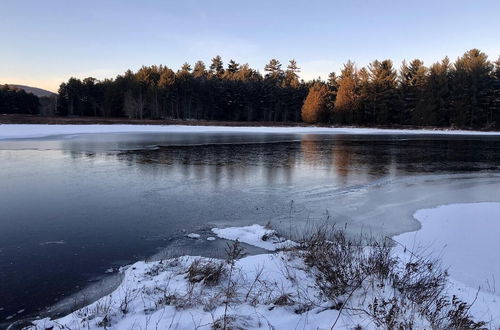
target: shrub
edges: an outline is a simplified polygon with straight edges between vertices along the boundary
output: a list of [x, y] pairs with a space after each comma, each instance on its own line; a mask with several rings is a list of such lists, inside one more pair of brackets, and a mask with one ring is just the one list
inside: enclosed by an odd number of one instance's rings
[[190, 283], [195, 283], [202, 282], [206, 285], [211, 286], [218, 284], [225, 273], [225, 266], [223, 262], [219, 261], [212, 261], [204, 262], [199, 259], [194, 260], [186, 271], [186, 277]]

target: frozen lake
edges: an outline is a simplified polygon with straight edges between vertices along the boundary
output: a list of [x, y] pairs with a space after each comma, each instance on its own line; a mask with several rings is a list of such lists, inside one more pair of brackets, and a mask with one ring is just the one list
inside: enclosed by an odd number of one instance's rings
[[418, 228], [419, 224], [412, 216], [416, 210], [451, 203], [500, 202], [500, 137], [492, 135], [442, 135], [429, 132], [406, 134], [396, 131], [384, 134], [368, 131], [346, 134], [341, 131], [276, 130], [263, 133], [235, 129], [218, 132], [201, 131], [107, 133], [48, 136], [39, 132], [28, 139], [3, 139], [0, 144], [0, 323], [29, 315], [103, 278], [107, 271], [163, 251], [173, 254], [218, 255], [224, 248], [222, 241], [192, 240], [185, 235], [192, 232], [206, 234], [210, 228], [272, 222], [283, 229], [300, 234], [301, 226], [327, 221], [336, 222], [352, 233], [360, 232], [391, 236]]

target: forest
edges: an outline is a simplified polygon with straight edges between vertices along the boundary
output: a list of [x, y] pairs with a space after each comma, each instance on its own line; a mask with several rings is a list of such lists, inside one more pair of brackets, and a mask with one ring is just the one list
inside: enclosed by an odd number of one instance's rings
[[21, 89], [13, 88], [7, 85], [0, 85], [0, 114], [36, 114], [40, 113], [40, 105], [39, 98], [31, 93], [27, 93]]
[[[368, 66], [359, 68], [352, 60], [345, 63], [339, 74], [331, 72], [326, 81], [320, 78], [307, 82], [300, 78], [300, 68], [295, 60], [290, 60], [285, 66], [276, 59], [271, 59], [264, 69], [264, 74], [246, 64], [240, 64], [231, 59], [225, 66], [221, 56], [215, 56], [208, 67], [200, 60], [192, 66], [186, 62], [177, 72], [163, 65], [144, 66], [135, 72], [130, 70], [112, 79], [97, 80], [91, 77], [83, 79], [72, 78], [60, 85], [54, 116], [73, 116], [123, 117], [139, 119], [188, 119], [232, 121], [293, 122], [320, 123], [334, 125], [381, 126], [424, 126], [481, 129], [500, 129], [500, 58], [493, 62], [481, 50], [471, 49], [452, 62], [448, 57], [427, 67], [419, 58], [396, 67], [391, 60], [373, 61]], [[21, 95], [19, 91], [12, 91], [5, 87], [0, 90], [0, 112], [15, 113], [35, 113], [30, 96], [14, 97]]]

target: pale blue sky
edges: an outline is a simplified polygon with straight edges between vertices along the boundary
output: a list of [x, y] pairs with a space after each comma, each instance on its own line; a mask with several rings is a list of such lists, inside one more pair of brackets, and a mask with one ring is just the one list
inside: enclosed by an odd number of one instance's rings
[[453, 60], [468, 49], [478, 48], [485, 52], [494, 60], [500, 55], [500, 0], [366, 1], [318, 1], [314, 0], [300, 1], [230, 1], [214, 0], [198, 1], [58, 0], [0, 0], [0, 27], [2, 42], [0, 50], [0, 83], [19, 83], [57, 90], [59, 84], [71, 76], [81, 77], [92, 76], [98, 78], [113, 77], [129, 68], [135, 70], [142, 65], [164, 64], [176, 70], [185, 61], [192, 63], [200, 59], [208, 63], [213, 56], [220, 54], [226, 63], [232, 58], [241, 63], [247, 63], [261, 71], [268, 60], [275, 57], [285, 64], [294, 57], [302, 68], [302, 77], [307, 80], [321, 75], [324, 79], [330, 71], [338, 71], [349, 58], [362, 66], [375, 59], [392, 58], [398, 68], [403, 59], [421, 58], [427, 65], [448, 55]]

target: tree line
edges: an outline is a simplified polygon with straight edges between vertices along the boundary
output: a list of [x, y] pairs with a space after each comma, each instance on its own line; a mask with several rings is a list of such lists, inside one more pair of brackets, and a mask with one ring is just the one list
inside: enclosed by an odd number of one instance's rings
[[398, 71], [390, 60], [374, 61], [367, 66], [359, 69], [350, 60], [345, 64], [338, 78], [334, 73], [330, 74], [328, 81], [317, 81], [312, 84], [302, 109], [302, 119], [306, 122], [318, 122], [372, 126], [377, 125], [403, 125], [490, 129], [500, 129], [500, 58], [492, 64], [484, 53], [476, 49], [472, 49], [452, 63], [447, 57], [427, 68], [419, 58], [409, 62], [403, 62]]
[[40, 106], [39, 98], [31, 93], [28, 93], [21, 89], [11, 87], [7, 85], [0, 85], [0, 113], [9, 114], [38, 114], [40, 110], [39, 108]]
[[[241, 121], [292, 122], [322, 123], [340, 125], [385, 126], [405, 125], [489, 129], [500, 129], [500, 58], [492, 63], [484, 53], [472, 48], [452, 63], [447, 57], [427, 67], [419, 58], [396, 68], [391, 60], [375, 60], [365, 67], [359, 68], [351, 61], [345, 63], [339, 75], [332, 72], [326, 81], [320, 78], [306, 82], [299, 77], [300, 69], [295, 60], [290, 60], [286, 66], [274, 58], [265, 66], [263, 74], [246, 64], [240, 64], [231, 59], [225, 66], [220, 56], [214, 57], [208, 67], [200, 60], [192, 66], [186, 62], [177, 72], [163, 65], [144, 66], [135, 72], [130, 70], [112, 79], [97, 80], [91, 77], [83, 79], [71, 78], [59, 86], [55, 115], [67, 116], [125, 117], [139, 119], [188, 119]], [[0, 96], [0, 112], [36, 113], [33, 105], [27, 105], [28, 97], [24, 96], [17, 100], [9, 89], [4, 87], [1, 93], [10, 97]]]
[[299, 80], [297, 63], [292, 59], [285, 69], [278, 60], [273, 59], [266, 66], [264, 76], [246, 64], [241, 65], [233, 60], [224, 65], [220, 56], [215, 56], [208, 67], [201, 61], [196, 62], [193, 68], [187, 62], [176, 72], [163, 65], [143, 66], [136, 72], [128, 71], [114, 79], [97, 80], [93, 78], [80, 79], [72, 78], [60, 85], [59, 94], [58, 111], [60, 115], [97, 116], [160, 119], [200, 119], [209, 120], [295, 122], [300, 121], [300, 111], [307, 92], [307, 84]]

